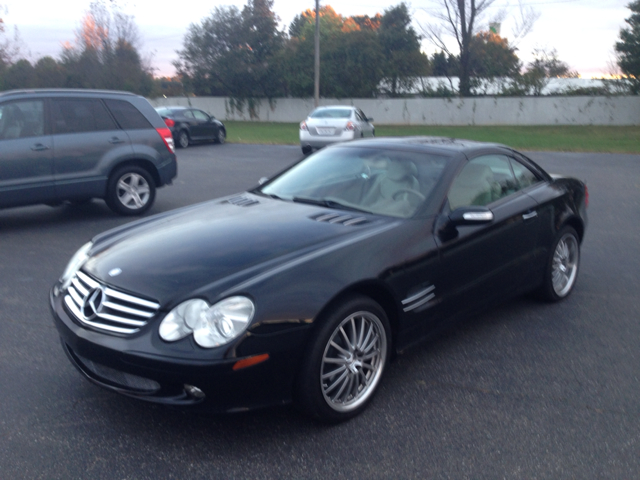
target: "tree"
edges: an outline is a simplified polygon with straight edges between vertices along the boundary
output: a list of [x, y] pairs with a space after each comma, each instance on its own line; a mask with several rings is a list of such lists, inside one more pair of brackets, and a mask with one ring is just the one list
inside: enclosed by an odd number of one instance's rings
[[631, 2], [628, 6], [632, 13], [630, 17], [624, 20], [628, 24], [628, 28], [622, 28], [619, 35], [620, 41], [615, 43], [615, 48], [618, 66], [631, 82], [631, 89], [633, 94], [640, 94], [640, 0], [636, 0]]
[[[428, 37], [436, 47], [448, 55], [458, 57], [459, 65], [458, 75], [459, 79], [459, 94], [464, 97], [472, 94], [473, 80], [472, 82], [474, 64], [472, 47], [475, 37], [483, 28], [482, 23], [489, 7], [493, 6], [495, 0], [432, 0], [438, 5], [438, 9], [433, 11], [427, 10], [438, 22], [434, 24], [428, 24], [422, 27]], [[530, 32], [539, 15], [531, 7], [527, 7], [522, 0], [518, 0], [519, 8], [512, 37], [519, 40]], [[507, 16], [507, 9], [503, 9], [493, 16], [492, 20], [499, 23]], [[447, 38], [452, 36], [458, 49], [457, 53], [449, 49]], [[514, 46], [508, 46], [509, 49], [515, 50]]]
[[420, 51], [420, 38], [411, 25], [411, 19], [408, 8], [404, 2], [396, 6], [386, 10], [382, 16], [378, 31], [379, 41], [385, 60], [383, 67], [383, 92], [393, 97], [398, 96], [412, 88], [418, 77], [427, 75], [429, 71], [428, 57]]
[[7, 67], [3, 76], [4, 78], [3, 85], [6, 90], [16, 89], [33, 88], [37, 86], [36, 73], [33, 67], [29, 61], [25, 59], [22, 59]]
[[518, 75], [521, 67], [521, 63], [515, 52], [515, 48], [510, 46], [508, 40], [492, 32], [480, 32], [473, 37], [470, 46], [470, 60], [469, 70], [472, 77], [493, 79], [497, 77], [513, 77]]
[[471, 96], [471, 43], [476, 30], [479, 19], [496, 0], [439, 0], [441, 10], [433, 12], [433, 16], [440, 21], [442, 25], [429, 25], [425, 28], [427, 35], [436, 46], [447, 54], [452, 54], [448, 47], [445, 36], [447, 34], [453, 36], [459, 49], [459, 91], [461, 96]]
[[273, 11], [273, 0], [249, 0], [241, 12], [237, 7], [217, 7], [208, 18], [204, 19], [200, 25], [192, 24], [183, 41], [183, 49], [178, 52], [180, 59], [174, 63], [180, 76], [184, 79], [185, 83], [194, 93], [210, 95], [226, 95], [239, 98], [256, 97], [274, 97], [282, 94], [283, 89], [278, 69], [278, 59], [284, 44], [284, 35], [277, 30], [278, 19]]
[[560, 60], [556, 50], [535, 49], [533, 53], [534, 57], [532, 61], [527, 64], [525, 72], [514, 79], [511, 86], [505, 93], [516, 95], [529, 95], [540, 96], [549, 82], [551, 78], [576, 78], [580, 75], [575, 71], [571, 70], [568, 64]]
[[102, 88], [131, 91], [138, 94], [147, 95], [151, 92], [153, 80], [151, 67], [145, 65], [138, 51], [139, 37], [138, 29], [132, 17], [121, 12], [115, 3], [109, 7], [102, 1], [96, 1], [90, 4], [89, 10], [82, 19], [81, 27], [77, 30], [74, 44], [65, 43], [61, 56], [61, 64], [67, 72], [66, 85], [70, 87], [89, 88]]

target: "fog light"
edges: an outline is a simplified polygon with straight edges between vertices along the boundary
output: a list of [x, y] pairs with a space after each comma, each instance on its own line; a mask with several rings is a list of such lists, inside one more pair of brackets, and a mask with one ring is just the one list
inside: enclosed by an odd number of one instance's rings
[[199, 388], [192, 385], [184, 384], [184, 388], [187, 394], [192, 397], [198, 399], [202, 399], [206, 396], [204, 392], [200, 389]]

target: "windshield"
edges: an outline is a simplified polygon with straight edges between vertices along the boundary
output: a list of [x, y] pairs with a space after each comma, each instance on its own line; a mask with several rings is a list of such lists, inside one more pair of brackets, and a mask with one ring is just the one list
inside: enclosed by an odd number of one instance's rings
[[285, 200], [317, 204], [332, 208], [357, 210], [372, 213], [407, 218], [414, 214], [430, 194], [441, 175], [447, 162], [447, 157], [431, 155], [427, 153], [365, 147], [336, 147], [322, 150], [296, 165], [257, 191], [267, 195]]
[[310, 118], [331, 118], [346, 119], [350, 118], [352, 110], [344, 108], [322, 108], [315, 111], [311, 113]]

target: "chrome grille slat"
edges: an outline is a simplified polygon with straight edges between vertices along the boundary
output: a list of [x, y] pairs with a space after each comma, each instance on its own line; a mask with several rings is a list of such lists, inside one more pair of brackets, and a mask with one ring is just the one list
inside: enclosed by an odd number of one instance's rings
[[88, 289], [76, 278], [74, 278], [71, 283], [75, 289], [81, 296], [85, 296], [88, 292]]
[[80, 324], [111, 333], [130, 335], [137, 332], [148, 323], [148, 321], [156, 315], [160, 307], [159, 303], [122, 292], [99, 282], [82, 272], [77, 272], [71, 283], [64, 298], [64, 303], [71, 315], [77, 319]]
[[125, 313], [127, 313], [145, 318], [150, 318], [155, 314], [152, 312], [147, 312], [120, 305], [119, 304], [105, 301], [103, 304], [105, 307], [110, 309]]
[[127, 302], [136, 304], [145, 307], [152, 309], [157, 309], [161, 306], [158, 303], [149, 301], [136, 297], [116, 291], [106, 286], [105, 293], [110, 297], [114, 297], [123, 300]]
[[124, 325], [129, 325], [139, 327], [144, 326], [147, 322], [144, 321], [132, 320], [127, 319], [108, 314], [101, 313], [97, 314], [97, 318], [105, 320], [109, 320], [116, 323]]

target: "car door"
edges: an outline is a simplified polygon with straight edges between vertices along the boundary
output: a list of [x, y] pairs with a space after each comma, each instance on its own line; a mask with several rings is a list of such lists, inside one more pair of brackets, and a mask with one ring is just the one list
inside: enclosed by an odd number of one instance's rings
[[207, 114], [201, 110], [193, 109], [191, 111], [196, 121], [194, 128], [197, 132], [197, 137], [203, 139], [213, 139], [217, 137], [217, 125], [211, 121], [211, 117]]
[[449, 190], [444, 215], [449, 211], [470, 206], [484, 206], [492, 212], [493, 220], [487, 223], [461, 226], [449, 230], [442, 221], [436, 237], [439, 247], [443, 274], [440, 280], [440, 290], [452, 310], [467, 310], [518, 290], [526, 281], [532, 267], [539, 228], [538, 203], [524, 191], [523, 185], [518, 182], [512, 164], [516, 160], [504, 154], [484, 154], [471, 159], [462, 169], [453, 181]]
[[45, 127], [45, 101], [40, 98], [30, 100], [19, 100], [0, 104], [0, 207], [7, 207], [48, 202], [55, 199], [52, 153], [52, 140]]
[[59, 199], [102, 197], [105, 191], [111, 159], [132, 154], [130, 141], [125, 131], [119, 128], [100, 99], [89, 98], [59, 97], [51, 99], [51, 115], [53, 126], [54, 169], [56, 192]]

